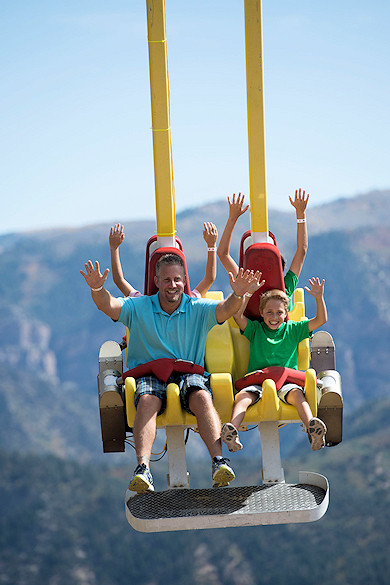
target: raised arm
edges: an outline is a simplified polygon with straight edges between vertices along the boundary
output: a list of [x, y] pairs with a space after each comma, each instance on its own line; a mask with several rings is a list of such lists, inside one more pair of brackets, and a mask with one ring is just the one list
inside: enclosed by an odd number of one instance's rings
[[86, 282], [91, 289], [92, 298], [98, 309], [114, 320], [118, 320], [121, 312], [121, 304], [119, 300], [114, 297], [104, 288], [104, 284], [107, 278], [109, 272], [108, 268], [101, 274], [98, 260], [94, 264], [89, 260], [85, 265], [85, 273], [80, 269], [80, 274], [84, 277]]
[[232, 202], [228, 196], [229, 212], [229, 216], [218, 247], [217, 252], [219, 259], [228, 273], [231, 272], [235, 278], [239, 270], [238, 265], [230, 255], [230, 247], [233, 230], [239, 217], [246, 212], [250, 205], [243, 206], [245, 197], [239, 193], [237, 197], [233, 193]]
[[124, 296], [128, 296], [132, 292], [136, 290], [125, 280], [121, 265], [119, 251], [119, 247], [125, 238], [123, 225], [118, 223], [110, 229], [109, 240], [111, 260], [111, 267], [113, 279], [114, 282]]
[[290, 269], [298, 278], [301, 272], [308, 247], [308, 236], [305, 210], [309, 199], [309, 194], [306, 195], [304, 190], [299, 189], [295, 191], [295, 196], [294, 201], [290, 196], [289, 198], [290, 202], [296, 211], [297, 231], [297, 248], [289, 269]]
[[216, 277], [217, 269], [216, 250], [217, 250], [216, 246], [218, 235], [217, 227], [211, 222], [205, 222], [204, 224], [203, 237], [207, 245], [207, 259], [205, 275], [201, 282], [196, 287], [196, 289], [203, 298], [214, 282]]
[[255, 273], [250, 270], [244, 271], [241, 267], [238, 272], [237, 278], [234, 278], [233, 274], [229, 271], [229, 278], [231, 287], [233, 291], [229, 296], [218, 304], [216, 308], [216, 316], [218, 323], [222, 323], [239, 311], [242, 302], [246, 293], [252, 291], [258, 290], [265, 282], [260, 282], [261, 276], [261, 272], [257, 271]]
[[308, 281], [311, 287], [311, 289], [305, 286], [305, 290], [315, 298], [316, 304], [316, 316], [308, 321], [310, 333], [311, 332], [326, 323], [327, 319], [327, 311], [325, 302], [324, 297], [324, 278], [321, 282], [318, 277], [314, 277]]
[[250, 298], [248, 295], [244, 295], [239, 310], [233, 316], [235, 321], [239, 327], [241, 331], [245, 331], [247, 324], [248, 320], [244, 313]]

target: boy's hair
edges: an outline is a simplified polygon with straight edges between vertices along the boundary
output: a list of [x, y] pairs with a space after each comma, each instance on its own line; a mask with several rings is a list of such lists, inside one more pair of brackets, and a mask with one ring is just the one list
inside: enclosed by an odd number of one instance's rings
[[182, 271], [183, 277], [185, 276], [185, 270], [184, 263], [181, 257], [175, 254], [165, 254], [159, 258], [156, 264], [156, 275], [158, 278], [160, 271], [162, 265], [176, 265], [180, 266]]
[[263, 293], [260, 297], [260, 301], [259, 308], [260, 312], [263, 312], [266, 304], [269, 300], [274, 299], [283, 303], [285, 307], [286, 312], [288, 311], [289, 299], [285, 292], [281, 290], [277, 289], [272, 289]]

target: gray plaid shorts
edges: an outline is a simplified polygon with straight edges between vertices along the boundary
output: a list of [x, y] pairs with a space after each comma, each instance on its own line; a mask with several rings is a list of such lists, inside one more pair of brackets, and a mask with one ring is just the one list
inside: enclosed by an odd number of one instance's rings
[[205, 389], [212, 397], [212, 393], [210, 385], [210, 374], [205, 372], [204, 375], [198, 374], [187, 374], [173, 373], [166, 383], [161, 381], [154, 376], [144, 376], [136, 380], [136, 390], [134, 400], [136, 409], [140, 396], [147, 394], [157, 396], [162, 402], [158, 415], [162, 414], [166, 407], [166, 388], [169, 383], [175, 383], [179, 387], [181, 407], [190, 414], [194, 414], [189, 407], [189, 396], [192, 391], [196, 389]]

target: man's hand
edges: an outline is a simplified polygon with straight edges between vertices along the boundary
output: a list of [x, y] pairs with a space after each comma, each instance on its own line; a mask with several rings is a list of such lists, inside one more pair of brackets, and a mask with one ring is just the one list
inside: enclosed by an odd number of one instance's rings
[[124, 232], [124, 226], [118, 223], [110, 229], [109, 242], [110, 248], [115, 249], [116, 249], [120, 246], [123, 241], [125, 237]]
[[107, 278], [109, 271], [108, 267], [101, 275], [100, 269], [99, 262], [95, 260], [95, 266], [90, 260], [84, 265], [86, 273], [80, 270], [81, 275], [84, 277], [86, 282], [91, 289], [97, 290], [102, 288]]
[[240, 268], [236, 280], [230, 271], [229, 276], [230, 284], [234, 294], [237, 297], [242, 297], [248, 292], [252, 294], [263, 286], [265, 282], [264, 280], [260, 281], [262, 274], [260, 271], [253, 272], [252, 270], [245, 270], [245, 272], [243, 268]]
[[305, 214], [306, 207], [309, 199], [309, 193], [306, 197], [305, 190], [300, 189], [295, 191], [295, 196], [294, 200], [289, 196], [290, 203], [296, 210], [296, 214], [297, 218], [303, 218]]
[[250, 290], [254, 292], [264, 285], [264, 281], [260, 282], [261, 274], [259, 271], [254, 272], [250, 270], [244, 270], [241, 267], [235, 280], [233, 273], [229, 272], [229, 278], [233, 293], [224, 300], [219, 303], [216, 308], [216, 317], [218, 323], [222, 323], [237, 313], [242, 305], [244, 303], [248, 301], [248, 297], [244, 298], [245, 294]]
[[233, 220], [236, 222], [240, 216], [246, 212], [250, 205], [246, 205], [243, 209], [244, 200], [245, 196], [239, 193], [236, 201], [236, 196], [234, 193], [231, 202], [228, 195], [229, 213], [229, 219]]
[[204, 224], [203, 237], [209, 249], [210, 248], [215, 248], [216, 246], [218, 236], [218, 232], [216, 227], [214, 223], [210, 222], [204, 222]]
[[311, 289], [305, 286], [305, 290], [315, 298], [319, 298], [323, 297], [324, 293], [324, 286], [325, 280], [320, 281], [318, 277], [314, 277], [308, 280], [311, 287]]
[[255, 280], [250, 284], [249, 289], [247, 292], [247, 296], [251, 296], [265, 284], [265, 280], [260, 280], [262, 276], [262, 272], [258, 272], [259, 276], [258, 279]]

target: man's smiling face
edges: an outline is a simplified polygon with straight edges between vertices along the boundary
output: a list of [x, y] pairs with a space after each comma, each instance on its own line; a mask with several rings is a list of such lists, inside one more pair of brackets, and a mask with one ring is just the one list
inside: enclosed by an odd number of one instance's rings
[[185, 279], [181, 265], [171, 264], [172, 265], [162, 264], [160, 268], [158, 276], [155, 277], [155, 283], [159, 290], [159, 299], [161, 307], [167, 312], [170, 313], [174, 311], [180, 304], [185, 285]]

